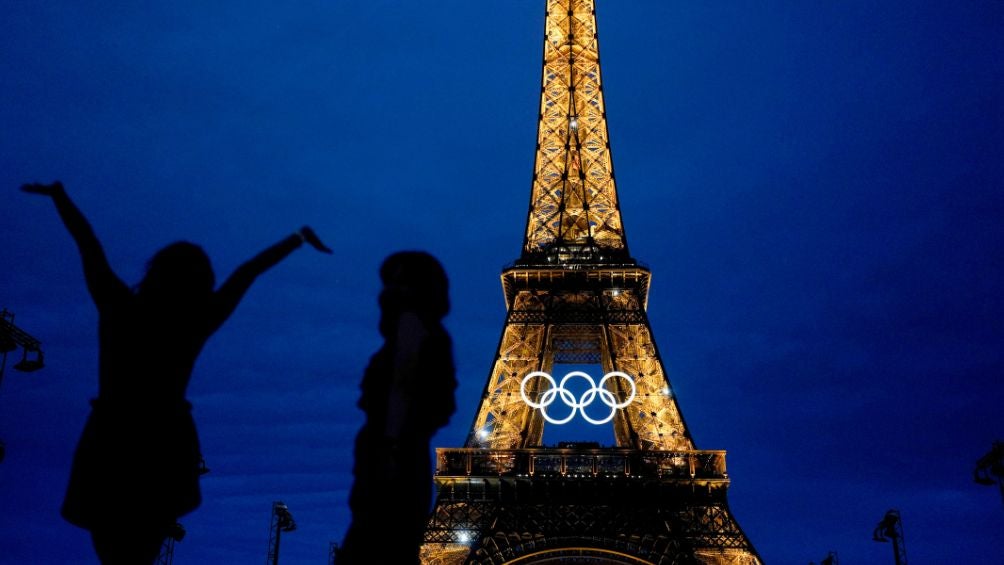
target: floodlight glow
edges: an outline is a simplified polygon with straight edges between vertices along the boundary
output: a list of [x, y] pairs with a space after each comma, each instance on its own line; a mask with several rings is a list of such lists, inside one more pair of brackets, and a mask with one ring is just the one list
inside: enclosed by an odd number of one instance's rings
[[[605, 374], [598, 384], [587, 373], [580, 371], [569, 372], [557, 384], [551, 375], [542, 371], [534, 371], [525, 376], [521, 383], [520, 392], [523, 401], [532, 408], [539, 409], [544, 419], [551, 424], [560, 425], [570, 422], [579, 411], [586, 421], [595, 425], [606, 424], [614, 418], [616, 411], [629, 405], [637, 395], [636, 385], [630, 376], [620, 371], [613, 371]], [[627, 400], [618, 403], [613, 393], [603, 387], [608, 380], [615, 377], [626, 380], [632, 390]], [[540, 395], [540, 402], [533, 402], [526, 394], [525, 388], [528, 381], [536, 377], [541, 378], [550, 383], [550, 387]], [[594, 419], [587, 414], [585, 408], [593, 403], [597, 397], [610, 408], [610, 414], [603, 419]], [[566, 418], [556, 419], [547, 414], [547, 407], [560, 397], [565, 405], [572, 409]], [[565, 386], [569, 380], [576, 377], [583, 378], [588, 382], [590, 388], [577, 399]]]

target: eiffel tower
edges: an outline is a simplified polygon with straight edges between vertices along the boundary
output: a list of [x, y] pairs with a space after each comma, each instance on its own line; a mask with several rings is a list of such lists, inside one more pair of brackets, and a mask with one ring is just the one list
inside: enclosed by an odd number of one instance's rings
[[[726, 564], [759, 565], [762, 561], [728, 509], [725, 451], [696, 450], [667, 378], [646, 314], [650, 272], [630, 256], [619, 209], [607, 132], [593, 0], [547, 0], [543, 72], [536, 155], [527, 224], [521, 257], [501, 273], [508, 314], [489, 377], [465, 447], [437, 449], [437, 500], [426, 530], [421, 560], [426, 564]], [[542, 446], [544, 424], [557, 425], [576, 417], [612, 425], [616, 447], [601, 447], [595, 442], [566, 443], [553, 447]], [[551, 376], [556, 365], [598, 365], [606, 375], [598, 380], [582, 370]]]

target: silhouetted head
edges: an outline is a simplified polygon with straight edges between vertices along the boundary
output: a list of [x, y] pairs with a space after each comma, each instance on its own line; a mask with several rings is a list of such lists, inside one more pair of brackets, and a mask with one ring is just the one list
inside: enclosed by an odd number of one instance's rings
[[448, 281], [445, 271], [439, 262], [430, 254], [419, 251], [406, 251], [391, 254], [381, 266], [380, 275], [384, 287], [380, 297], [380, 305], [385, 314], [392, 314], [407, 311], [413, 311], [423, 317], [439, 320], [449, 312]]
[[211, 295], [215, 286], [215, 277], [208, 257], [201, 247], [188, 242], [177, 242], [167, 246], [156, 253], [148, 263], [146, 275], [137, 287], [137, 295], [153, 303], [182, 306], [197, 306]]

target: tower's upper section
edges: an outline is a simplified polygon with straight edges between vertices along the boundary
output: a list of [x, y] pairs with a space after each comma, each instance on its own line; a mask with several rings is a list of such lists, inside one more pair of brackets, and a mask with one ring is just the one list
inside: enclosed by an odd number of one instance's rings
[[521, 263], [558, 265], [563, 264], [621, 262], [630, 261], [617, 198], [606, 121], [600, 69], [594, 0], [547, 0], [542, 85], [536, 154], [530, 205]]

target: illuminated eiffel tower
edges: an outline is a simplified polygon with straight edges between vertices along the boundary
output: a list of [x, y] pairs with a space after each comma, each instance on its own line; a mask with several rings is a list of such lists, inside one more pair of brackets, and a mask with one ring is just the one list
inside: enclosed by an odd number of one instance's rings
[[[606, 125], [593, 0], [547, 0], [542, 91], [530, 207], [521, 258], [501, 273], [508, 313], [493, 365], [465, 448], [437, 449], [437, 501], [426, 531], [423, 564], [573, 563], [578, 564], [761, 564], [760, 558], [732, 516], [725, 497], [728, 485], [724, 451], [696, 450], [665, 373], [646, 315], [650, 272], [630, 256], [619, 210]], [[559, 424], [577, 417], [612, 425], [616, 447], [600, 447], [597, 442], [542, 446], [544, 423]], [[551, 376], [552, 369], [559, 365], [599, 365], [605, 377], [595, 378], [582, 370]]]

